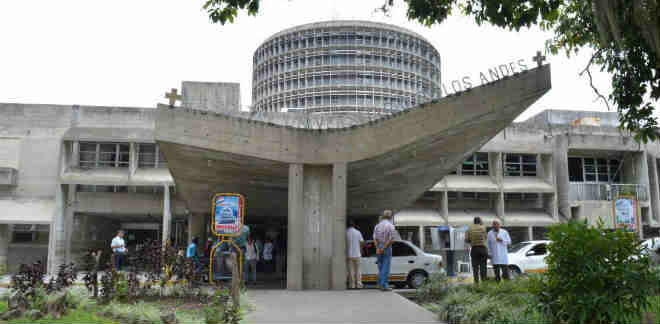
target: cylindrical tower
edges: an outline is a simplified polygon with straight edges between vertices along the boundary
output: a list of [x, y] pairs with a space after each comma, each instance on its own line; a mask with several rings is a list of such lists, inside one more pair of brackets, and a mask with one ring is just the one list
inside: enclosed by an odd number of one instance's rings
[[420, 102], [439, 96], [440, 80], [440, 57], [438, 51], [420, 35], [400, 27], [386, 24], [363, 21], [330, 21], [302, 25], [284, 30], [268, 38], [255, 52], [253, 59], [253, 69], [252, 98], [253, 110], [260, 111], [338, 112], [365, 112], [384, 113], [409, 108]]

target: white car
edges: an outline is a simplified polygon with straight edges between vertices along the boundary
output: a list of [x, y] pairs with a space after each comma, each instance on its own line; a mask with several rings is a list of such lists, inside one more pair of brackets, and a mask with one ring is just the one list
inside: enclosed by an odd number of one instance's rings
[[[511, 245], [508, 250], [508, 257], [510, 273], [512, 277], [520, 276], [521, 274], [534, 273], [542, 273], [547, 271], [548, 267], [545, 260], [548, 255], [547, 245], [552, 241], [544, 240], [536, 240], [532, 241], [525, 241]], [[493, 276], [491, 260], [489, 258], [488, 263], [488, 268], [489, 276]]]
[[656, 237], [654, 238], [650, 238], [645, 240], [641, 243], [642, 249], [642, 253], [646, 254], [647, 255], [652, 256], [659, 247], [660, 249], [660, 237]]
[[[426, 279], [431, 273], [445, 271], [442, 267], [442, 257], [438, 255], [430, 254], [424, 252], [409, 241], [397, 240], [392, 243], [392, 255], [391, 268], [389, 280], [395, 287], [405, 287], [406, 285], [416, 289], [423, 284]], [[360, 268], [363, 283], [376, 283], [378, 280], [378, 267], [376, 263], [376, 248], [373, 241], [366, 241], [360, 262]]]

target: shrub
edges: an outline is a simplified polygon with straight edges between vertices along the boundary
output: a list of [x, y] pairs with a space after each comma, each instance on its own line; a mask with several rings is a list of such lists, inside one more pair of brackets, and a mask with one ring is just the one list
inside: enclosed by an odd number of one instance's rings
[[621, 230], [605, 231], [600, 224], [596, 227], [590, 227], [584, 223], [571, 222], [554, 225], [550, 230], [548, 236], [553, 242], [549, 245], [548, 268], [546, 275], [537, 280], [534, 290], [540, 298], [541, 305], [554, 322], [588, 323], [600, 323], [627, 322], [648, 307], [648, 296], [655, 293], [654, 288], [649, 282], [657, 281], [650, 269], [648, 257], [643, 255], [635, 234]]
[[121, 287], [120, 286], [120, 274], [113, 269], [110, 269], [103, 273], [100, 280], [101, 286], [99, 297], [99, 303], [106, 304], [114, 300], [119, 297]]
[[11, 277], [11, 288], [15, 290], [19, 293], [29, 298], [34, 294], [34, 289], [42, 286], [45, 275], [45, 268], [41, 262], [36, 262], [30, 265], [26, 264], [21, 264], [19, 267], [19, 271]]
[[440, 299], [444, 297], [448, 291], [449, 285], [448, 278], [445, 273], [433, 273], [420, 288], [416, 290], [416, 296], [418, 301], [423, 302], [427, 302]]
[[59, 264], [58, 271], [55, 277], [50, 279], [50, 280], [46, 286], [46, 290], [48, 294], [49, 294], [61, 291], [72, 286], [75, 281], [77, 277], [77, 271], [76, 266], [72, 263], [68, 264]]
[[540, 311], [535, 307], [538, 303], [537, 299], [530, 293], [528, 280], [513, 280], [499, 283], [491, 282], [485, 282], [476, 287], [469, 285], [456, 286], [448, 289], [442, 298], [424, 306], [428, 309], [439, 315], [440, 320], [450, 323], [547, 323], [548, 321]]

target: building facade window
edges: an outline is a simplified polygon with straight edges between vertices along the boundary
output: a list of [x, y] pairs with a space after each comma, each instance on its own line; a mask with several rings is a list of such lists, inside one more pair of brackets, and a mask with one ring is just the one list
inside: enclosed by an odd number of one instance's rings
[[537, 156], [533, 154], [504, 154], [504, 176], [537, 176]]
[[47, 241], [48, 233], [51, 226], [44, 224], [10, 224], [11, 237], [11, 243], [35, 243], [35, 241]]
[[93, 192], [116, 193], [123, 193], [128, 192], [128, 186], [106, 185], [77, 185], [77, 192]]
[[620, 161], [616, 159], [585, 157], [568, 157], [569, 179], [570, 182], [615, 183], [621, 183], [621, 178]]
[[504, 193], [504, 199], [507, 200], [536, 200], [540, 198], [540, 194], [538, 193]]
[[110, 143], [88, 142], [80, 142], [79, 166], [86, 169], [91, 168], [115, 168], [113, 167], [126, 168], [129, 166], [130, 154], [130, 145], [127, 143]]
[[488, 153], [483, 153], [479, 152], [473, 154], [465, 160], [461, 166], [461, 175], [489, 175], [488, 157]]
[[167, 164], [164, 156], [160, 150], [159, 145], [150, 143], [139, 143], [137, 148], [138, 160], [138, 168], [166, 168]]
[[448, 194], [448, 199], [451, 200], [489, 200], [490, 198], [490, 194], [486, 192], [457, 192], [449, 191]]

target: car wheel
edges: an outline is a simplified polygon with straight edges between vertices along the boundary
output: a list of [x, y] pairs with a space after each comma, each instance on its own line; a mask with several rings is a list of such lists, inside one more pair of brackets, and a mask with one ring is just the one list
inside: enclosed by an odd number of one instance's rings
[[522, 276], [522, 274], [520, 270], [517, 266], [510, 266], [509, 269], [510, 274], [511, 278], [512, 279], [516, 279]]
[[411, 288], [416, 289], [423, 285], [426, 280], [428, 276], [426, 272], [420, 271], [416, 271], [409, 275], [408, 283]]

